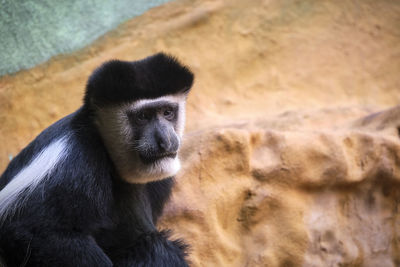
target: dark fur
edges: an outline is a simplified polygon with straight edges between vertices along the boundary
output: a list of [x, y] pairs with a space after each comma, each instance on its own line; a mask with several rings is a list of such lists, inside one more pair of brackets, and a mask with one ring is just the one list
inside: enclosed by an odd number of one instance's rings
[[106, 105], [118, 104], [146, 98], [156, 98], [162, 96], [183, 93], [187, 93], [190, 89], [192, 85], [194, 76], [187, 67], [181, 65], [175, 58], [160, 53], [139, 61], [129, 62], [125, 61], [113, 60], [105, 63], [92, 74], [88, 81], [85, 102], [103, 106]]
[[9, 218], [0, 226], [0, 252], [8, 266], [102, 266], [187, 266], [185, 259], [185, 245], [179, 241], [170, 241], [167, 232], [158, 232], [155, 225], [170, 194], [173, 183], [173, 178], [145, 184], [129, 184], [123, 181], [116, 172], [98, 131], [93, 122], [94, 114], [92, 105], [109, 105], [144, 98], [154, 98], [165, 95], [188, 92], [193, 82], [193, 74], [175, 60], [163, 54], [158, 54], [141, 61], [133, 62], [112, 61], [105, 64], [95, 71], [89, 80], [83, 106], [74, 113], [60, 120], [45, 130], [13, 159], [0, 179], [0, 191], [25, 166], [29, 163], [41, 149], [65, 134], [69, 134], [68, 155], [50, 174], [50, 178], [38, 186], [19, 212]]

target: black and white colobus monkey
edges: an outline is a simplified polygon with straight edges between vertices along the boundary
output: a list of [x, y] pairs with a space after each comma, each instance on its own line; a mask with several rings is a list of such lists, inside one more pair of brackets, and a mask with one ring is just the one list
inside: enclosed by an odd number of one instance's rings
[[72, 267], [89, 266], [187, 266], [185, 259], [185, 245], [180, 241], [168, 240], [168, 232], [158, 232], [155, 225], [170, 194], [174, 176], [181, 166], [177, 155], [184, 127], [185, 101], [194, 77], [190, 70], [171, 57], [160, 53], [139, 61], [130, 62], [114, 60], [104, 64], [94, 71], [88, 81], [83, 106], [75, 112], [55, 123], [45, 130], [13, 159], [0, 179], [0, 254], [8, 266]]

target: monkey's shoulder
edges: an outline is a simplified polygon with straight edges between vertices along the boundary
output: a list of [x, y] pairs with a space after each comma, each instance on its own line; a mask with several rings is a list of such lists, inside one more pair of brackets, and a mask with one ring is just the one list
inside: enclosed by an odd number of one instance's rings
[[35, 175], [39, 170], [50, 169], [54, 172], [53, 176], [63, 176], [63, 171], [68, 172], [64, 175], [71, 175], [70, 171], [75, 171], [75, 175], [82, 173], [86, 173], [86, 175], [97, 175], [89, 172], [95, 170], [99, 170], [104, 173], [104, 168], [108, 166], [108, 159], [100, 138], [97, 133], [93, 131], [93, 127], [88, 127], [88, 123], [81, 120], [83, 110], [79, 110], [57, 121], [44, 130], [17, 155], [13, 158], [0, 178], [0, 191], [13, 179], [20, 173], [25, 170], [25, 173], [29, 171]]
[[56, 122], [44, 130], [33, 140], [15, 156], [12, 159], [4, 172], [0, 178], [0, 190], [14, 178], [17, 173], [28, 166], [31, 161], [47, 146], [55, 140], [59, 138], [64, 135], [68, 128], [70, 128], [71, 120], [74, 114], [70, 114]]

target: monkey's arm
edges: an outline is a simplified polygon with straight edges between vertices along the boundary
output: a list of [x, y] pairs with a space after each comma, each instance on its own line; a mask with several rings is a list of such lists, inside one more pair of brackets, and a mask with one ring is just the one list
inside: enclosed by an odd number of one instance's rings
[[164, 207], [166, 203], [170, 197], [172, 188], [174, 184], [174, 177], [170, 177], [159, 181], [151, 182], [146, 184], [146, 193], [148, 197], [150, 203], [152, 214], [153, 222], [156, 226], [159, 216], [160, 217], [163, 211]]
[[[111, 261], [97, 244], [92, 237], [79, 233], [62, 233], [58, 232], [48, 233], [48, 232], [42, 236], [36, 236], [32, 239], [28, 247], [25, 260], [26, 262], [26, 266], [49, 267], [59, 266], [68, 267], [74, 267], [78, 266], [83, 267], [88, 267], [97, 266], [102, 267], [113, 266]], [[30, 248], [35, 248], [35, 253], [30, 254]]]
[[115, 205], [113, 209], [114, 213], [114, 221], [117, 222], [112, 229], [104, 229], [95, 235], [98, 243], [109, 256], [115, 266], [159, 266], [163, 267], [184, 266], [188, 266], [184, 259], [186, 246], [181, 241], [168, 239], [169, 235], [167, 231], [158, 232], [154, 222], [161, 213], [165, 202], [168, 198], [173, 181], [169, 178], [160, 181], [149, 183], [145, 185], [134, 184], [130, 184], [120, 181], [115, 181], [114, 184]]

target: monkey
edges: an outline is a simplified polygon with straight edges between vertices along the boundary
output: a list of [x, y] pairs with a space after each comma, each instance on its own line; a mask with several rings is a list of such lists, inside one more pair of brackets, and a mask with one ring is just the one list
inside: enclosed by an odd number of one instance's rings
[[0, 256], [8, 267], [19, 266], [67, 266], [188, 266], [187, 255], [187, 245], [180, 239], [171, 239], [169, 230], [158, 231], [156, 227], [157, 222], [171, 193], [175, 177], [181, 166], [178, 154], [184, 132], [186, 100], [194, 82], [194, 73], [174, 57], [161, 52], [137, 61], [113, 60], [106, 62], [93, 71], [87, 80], [82, 107], [56, 122], [43, 131], [12, 160], [0, 178]]

